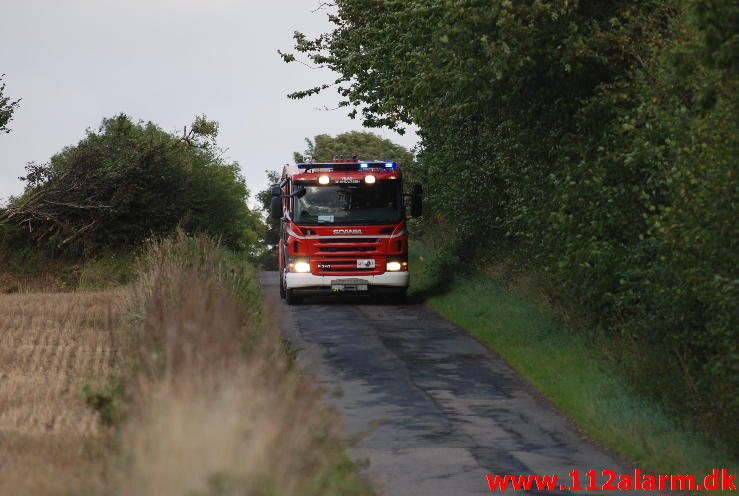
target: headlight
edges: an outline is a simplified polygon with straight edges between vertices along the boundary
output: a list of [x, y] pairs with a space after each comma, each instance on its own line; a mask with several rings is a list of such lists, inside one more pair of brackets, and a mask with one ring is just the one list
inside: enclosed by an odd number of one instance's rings
[[401, 262], [393, 261], [387, 263], [387, 271], [400, 271], [401, 269]]
[[371, 175], [367, 175], [364, 179], [367, 184], [374, 184], [376, 180], [375, 176]]
[[305, 262], [298, 262], [294, 264], [294, 271], [298, 273], [306, 273], [311, 271], [311, 267], [309, 263]]
[[324, 185], [329, 184], [330, 180], [329, 176], [323, 175], [321, 176], [320, 176], [318, 180], [319, 184]]

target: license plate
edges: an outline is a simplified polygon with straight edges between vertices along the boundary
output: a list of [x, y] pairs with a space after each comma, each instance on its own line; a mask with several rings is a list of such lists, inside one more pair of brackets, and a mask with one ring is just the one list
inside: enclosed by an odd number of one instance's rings
[[332, 291], [336, 292], [343, 291], [367, 291], [368, 287], [368, 281], [361, 279], [337, 279], [331, 281], [331, 287]]
[[357, 260], [357, 268], [364, 269], [371, 269], [375, 268], [375, 260], [373, 259], [361, 259]]

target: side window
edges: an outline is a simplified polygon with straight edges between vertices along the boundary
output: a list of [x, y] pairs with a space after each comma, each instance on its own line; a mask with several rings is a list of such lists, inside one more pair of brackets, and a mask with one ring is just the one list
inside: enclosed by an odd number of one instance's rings
[[[287, 206], [289, 211], [289, 216], [292, 220], [293, 215], [292, 214], [294, 207], [294, 197], [292, 198], [287, 198], [285, 201], [287, 202]], [[286, 189], [287, 195], [291, 194], [292, 192], [292, 188], [293, 184], [291, 180], [287, 179]]]

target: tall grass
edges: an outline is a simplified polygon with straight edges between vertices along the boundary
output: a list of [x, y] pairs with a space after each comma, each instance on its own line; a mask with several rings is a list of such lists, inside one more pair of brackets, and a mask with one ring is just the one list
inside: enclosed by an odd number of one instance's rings
[[138, 262], [139, 274], [131, 292], [131, 308], [137, 321], [132, 330], [131, 356], [139, 373], [155, 378], [163, 374], [167, 379], [183, 373], [199, 374], [230, 367], [234, 361], [241, 360], [245, 342], [256, 332], [256, 322], [261, 306], [258, 292], [254, 291], [241, 298], [237, 296], [250, 285], [255, 285], [252, 269], [245, 264], [227, 264], [217, 243], [205, 236], [189, 237], [180, 232], [177, 237], [149, 242], [145, 253]]
[[152, 242], [140, 263], [140, 276], [132, 288], [133, 330], [129, 342], [131, 398], [130, 413], [121, 433], [122, 458], [118, 485], [123, 495], [256, 495], [262, 496], [281, 495], [347, 496], [372, 494], [356, 474], [339, 441], [340, 421], [322, 404], [316, 386], [292, 371], [284, 354], [280, 332], [260, 311], [261, 301], [251, 268], [232, 254], [225, 254], [215, 242], [203, 236], [189, 237], [181, 233], [175, 238]]

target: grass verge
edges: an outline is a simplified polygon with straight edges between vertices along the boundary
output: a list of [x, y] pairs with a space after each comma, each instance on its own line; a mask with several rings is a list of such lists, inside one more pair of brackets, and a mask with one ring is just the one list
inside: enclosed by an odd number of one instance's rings
[[129, 412], [121, 429], [120, 495], [240, 496], [246, 494], [257, 496], [368, 496], [373, 493], [352, 465], [340, 440], [341, 426], [338, 417], [322, 404], [317, 386], [291, 369], [279, 330], [261, 309], [262, 302], [252, 267], [233, 253], [223, 252], [217, 244], [203, 236], [188, 237], [180, 233], [177, 238], [151, 243], [139, 264], [140, 274], [130, 293], [133, 324], [127, 344], [129, 351]]
[[547, 398], [567, 415], [591, 438], [652, 473], [706, 475], [714, 468], [729, 468], [733, 474], [739, 471], [736, 461], [730, 454], [717, 448], [710, 440], [679, 425], [655, 403], [642, 399], [630, 388], [618, 369], [606, 356], [609, 343], [604, 340], [597, 344], [564, 326], [550, 309], [536, 299], [511, 289], [506, 281], [489, 276], [473, 275], [455, 278], [444, 293], [436, 294], [432, 290], [434, 284], [433, 257], [424, 252], [422, 246], [411, 259], [413, 270], [412, 291], [427, 296], [426, 304], [453, 322], [463, 327], [502, 356]]

